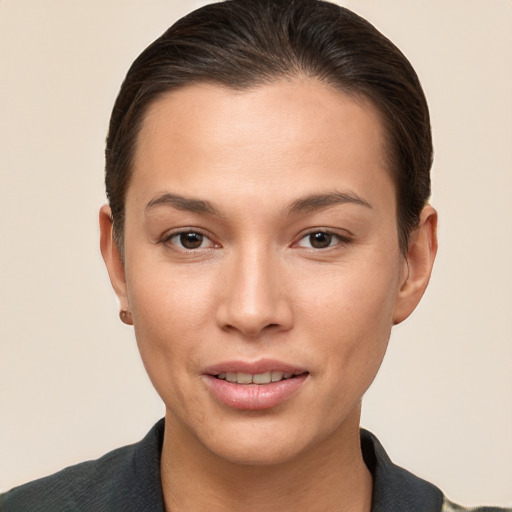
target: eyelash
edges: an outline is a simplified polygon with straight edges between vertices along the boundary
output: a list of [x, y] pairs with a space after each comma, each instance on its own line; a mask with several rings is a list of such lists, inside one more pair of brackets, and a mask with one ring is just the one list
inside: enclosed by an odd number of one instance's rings
[[313, 235], [327, 235], [331, 240], [335, 238], [336, 242], [332, 244], [330, 243], [325, 247], [302, 247], [309, 250], [318, 251], [328, 250], [340, 245], [344, 246], [349, 244], [353, 242], [353, 239], [347, 236], [340, 235], [340, 234], [328, 229], [322, 229], [317, 228], [311, 230], [304, 234], [299, 238], [298, 242], [294, 243], [294, 246], [299, 246], [299, 243], [304, 240]]
[[[172, 246], [176, 250], [182, 252], [195, 252], [199, 250], [212, 249], [220, 246], [214, 243], [209, 236], [202, 231], [198, 229], [182, 229], [180, 230], [171, 232], [164, 235], [159, 242], [163, 244]], [[183, 244], [179, 245], [179, 242], [172, 242], [173, 239], [183, 236], [184, 235], [198, 235], [202, 237], [201, 244], [206, 240], [210, 242], [210, 245], [207, 247], [203, 247], [189, 248], [183, 247]]]
[[[214, 243], [208, 235], [198, 229], [182, 229], [164, 235], [160, 241], [160, 243], [173, 246], [174, 249], [183, 252], [195, 252], [199, 250], [212, 249], [221, 246]], [[314, 251], [321, 251], [331, 249], [339, 245], [349, 245], [353, 240], [349, 237], [345, 236], [328, 229], [320, 229], [316, 228], [309, 231], [302, 235], [291, 247], [300, 247]], [[181, 247], [178, 242], [172, 242], [173, 239], [184, 236], [182, 235], [198, 235], [201, 239], [200, 246], [192, 248], [184, 247], [181, 240]], [[328, 237], [328, 244], [324, 247], [314, 247], [310, 242], [309, 246], [301, 246], [300, 242], [314, 235], [322, 235]], [[200, 247], [206, 240], [211, 244], [207, 247]], [[331, 243], [334, 239], [336, 243]]]

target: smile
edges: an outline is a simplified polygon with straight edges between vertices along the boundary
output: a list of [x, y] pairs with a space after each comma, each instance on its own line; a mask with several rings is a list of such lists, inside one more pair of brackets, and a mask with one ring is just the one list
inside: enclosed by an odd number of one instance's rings
[[274, 371], [267, 371], [262, 373], [254, 374], [242, 372], [234, 372], [220, 373], [215, 377], [218, 379], [227, 381], [232, 383], [243, 384], [268, 384], [281, 381], [287, 379], [289, 379], [305, 372], [298, 372], [294, 373], [290, 372]]
[[207, 389], [215, 400], [230, 408], [242, 410], [260, 410], [271, 409], [287, 402], [299, 393], [309, 379], [310, 372], [303, 368], [276, 360], [264, 359], [255, 362], [235, 361], [221, 363], [206, 368], [203, 374], [203, 381]]

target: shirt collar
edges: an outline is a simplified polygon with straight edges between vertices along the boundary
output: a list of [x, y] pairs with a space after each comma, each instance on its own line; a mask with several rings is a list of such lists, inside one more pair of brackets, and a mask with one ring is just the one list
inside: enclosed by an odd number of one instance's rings
[[418, 512], [440, 512], [443, 501], [443, 494], [436, 486], [417, 477], [411, 473], [393, 463], [376, 437], [368, 431], [361, 429], [361, 446], [364, 460], [373, 476], [373, 487], [372, 512], [394, 512], [398, 510], [404, 510]]
[[[364, 460], [373, 477], [373, 495], [371, 512], [395, 512], [399, 510], [404, 510], [418, 512], [440, 512], [443, 501], [443, 494], [437, 487], [417, 477], [393, 463], [376, 437], [368, 431], [361, 429], [361, 446]], [[163, 442], [164, 426], [164, 418], [154, 426], [146, 436], [135, 448], [133, 456], [133, 468], [137, 491], [132, 495], [137, 497], [137, 505], [133, 510], [149, 510], [156, 512], [163, 512], [164, 508], [160, 474], [160, 461]]]

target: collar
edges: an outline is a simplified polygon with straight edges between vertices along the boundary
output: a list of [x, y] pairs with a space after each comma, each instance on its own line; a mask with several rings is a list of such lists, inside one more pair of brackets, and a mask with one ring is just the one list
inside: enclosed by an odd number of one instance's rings
[[378, 439], [368, 431], [361, 429], [361, 446], [364, 460], [373, 476], [373, 485], [372, 512], [394, 512], [402, 510], [413, 512], [440, 512], [443, 502], [443, 494], [436, 486], [419, 478], [402, 468], [393, 464]]
[[[361, 429], [360, 433], [363, 458], [373, 477], [373, 485], [372, 512], [395, 512], [401, 510], [406, 510], [412, 512], [440, 512], [443, 501], [443, 494], [437, 487], [417, 477], [393, 463], [376, 437], [368, 431]], [[133, 467], [136, 473], [134, 480], [140, 490], [139, 496], [150, 497], [160, 508], [153, 506], [151, 510], [164, 510], [160, 478], [160, 458], [163, 441], [164, 425], [162, 418], [136, 447], [134, 454], [134, 463]], [[148, 502], [145, 498], [144, 502], [147, 508]]]

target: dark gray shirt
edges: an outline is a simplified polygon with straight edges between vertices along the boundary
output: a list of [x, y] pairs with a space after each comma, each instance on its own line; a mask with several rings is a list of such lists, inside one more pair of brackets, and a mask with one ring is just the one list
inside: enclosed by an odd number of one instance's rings
[[[165, 512], [160, 477], [160, 460], [165, 420], [160, 420], [141, 442], [112, 451], [96, 461], [85, 462], [65, 469], [55, 474], [15, 488], [0, 496], [0, 512]], [[512, 509], [500, 509], [488, 507], [473, 509], [464, 509], [446, 500], [438, 488], [393, 464], [377, 439], [369, 432], [361, 429], [361, 442], [364, 459], [373, 476], [374, 483], [372, 512], [453, 512], [458, 511], [491, 512], [500, 510], [512, 512]]]

